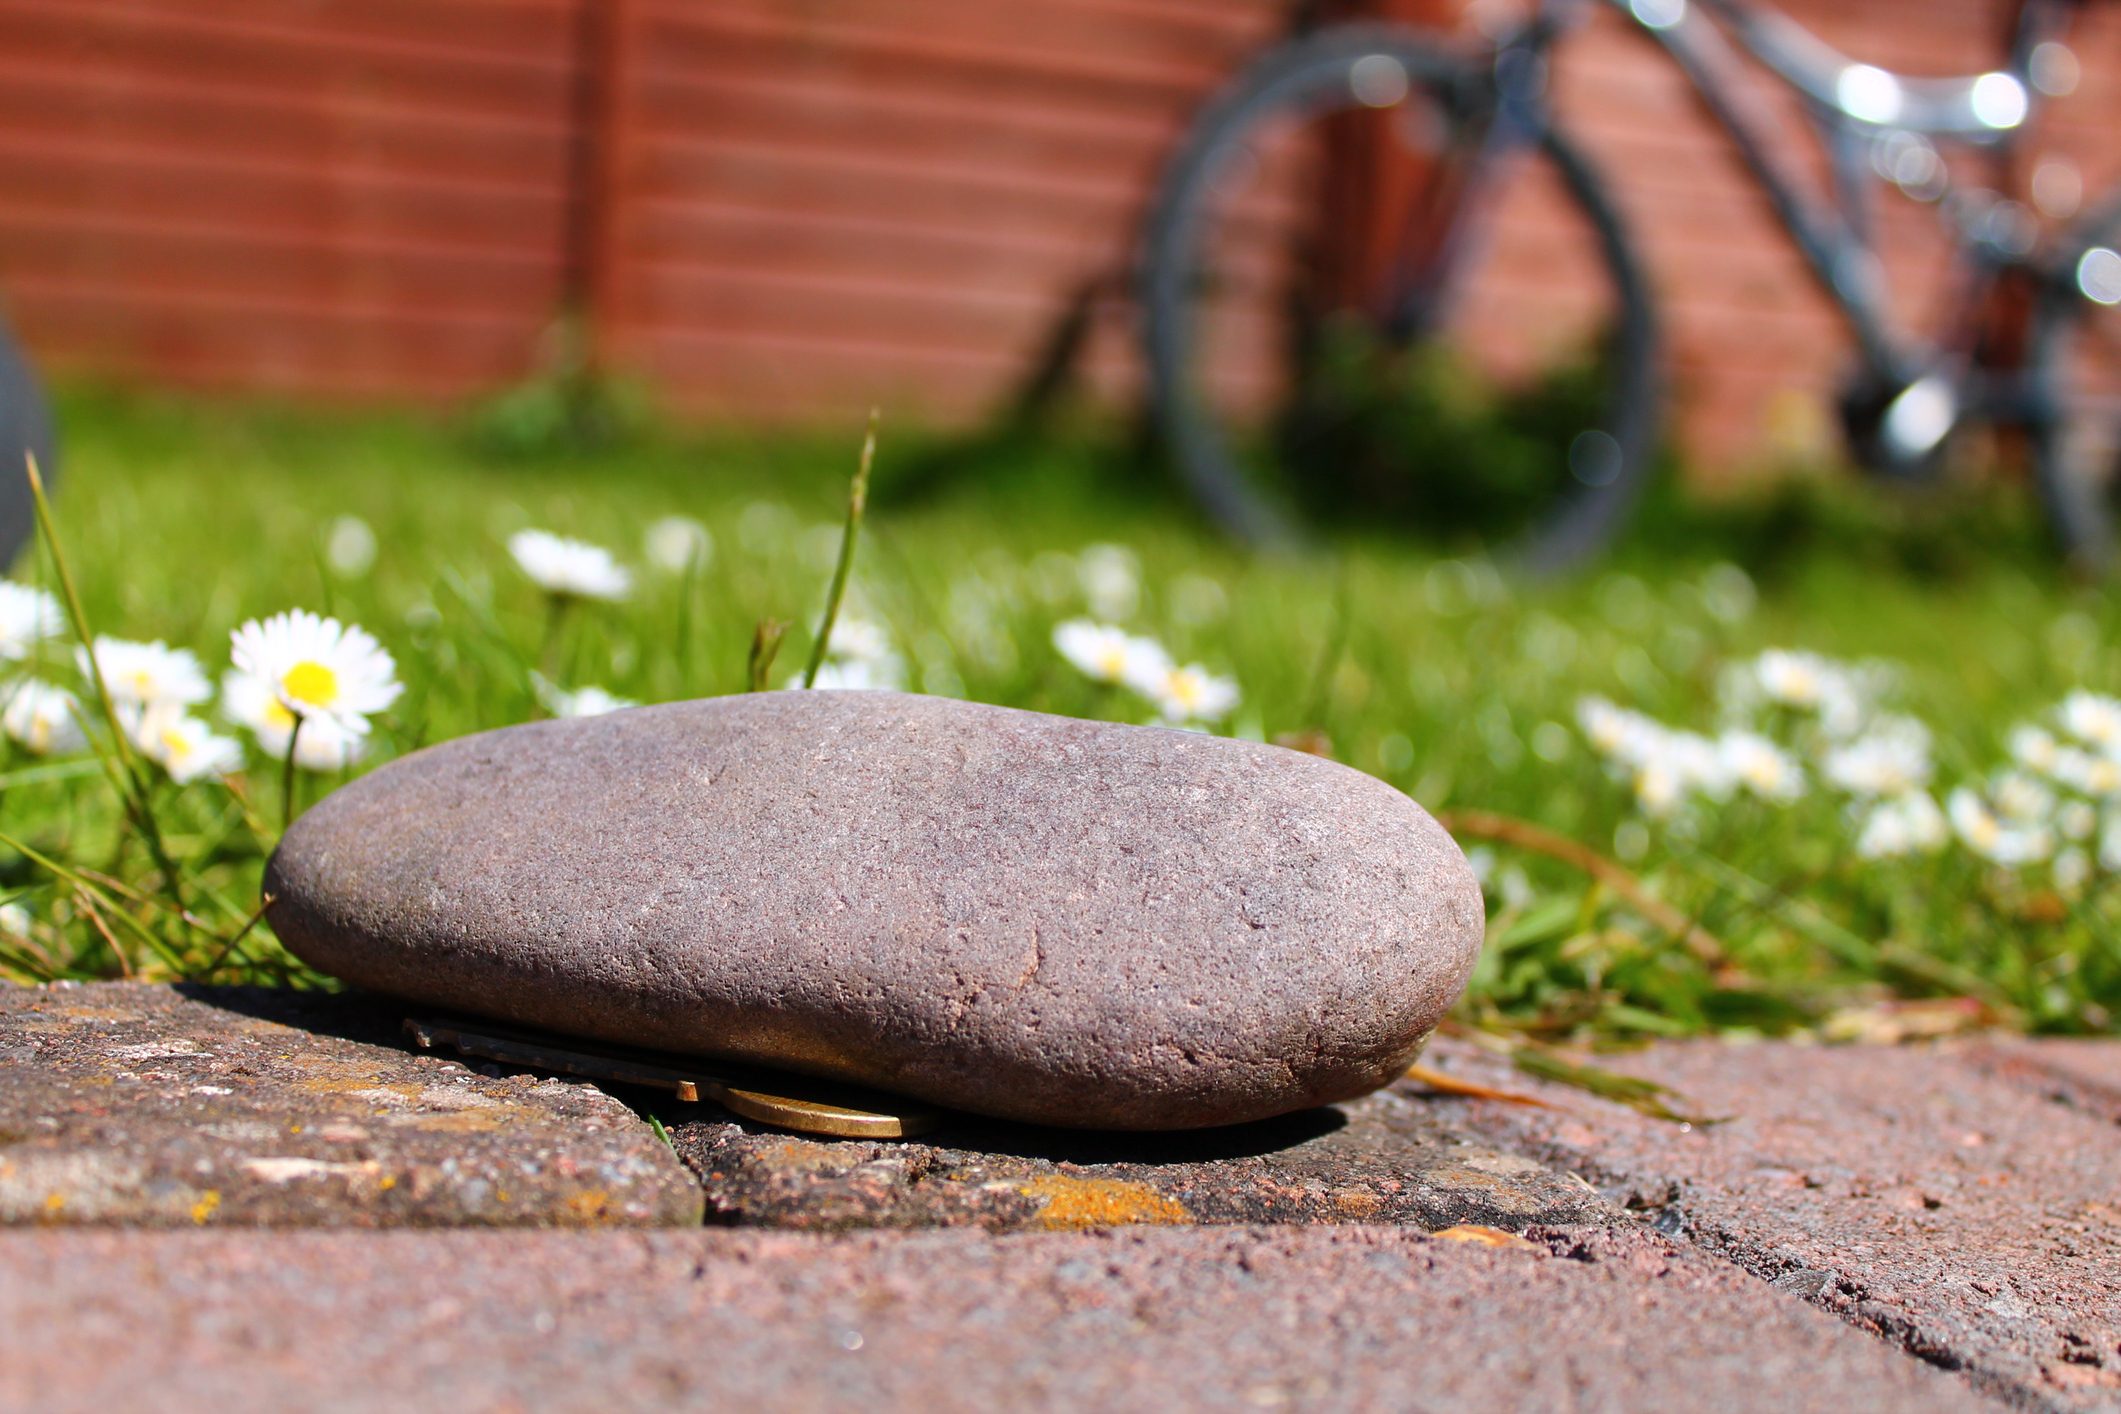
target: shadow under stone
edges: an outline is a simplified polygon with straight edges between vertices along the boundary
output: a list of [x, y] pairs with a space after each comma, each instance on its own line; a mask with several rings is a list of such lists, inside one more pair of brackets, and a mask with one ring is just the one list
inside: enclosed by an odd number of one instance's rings
[[406, 1012], [404, 1004], [376, 994], [354, 991], [337, 992], [243, 985], [236, 986], [183, 982], [172, 984], [170, 990], [180, 997], [215, 1009], [348, 1041], [410, 1049], [401, 1028]]
[[1074, 1130], [999, 1121], [953, 1113], [942, 1127], [922, 1139], [929, 1145], [1060, 1164], [1152, 1166], [1194, 1164], [1262, 1156], [1283, 1151], [1343, 1129], [1349, 1120], [1338, 1107], [1322, 1106], [1260, 1121], [1202, 1129], [1157, 1132]]

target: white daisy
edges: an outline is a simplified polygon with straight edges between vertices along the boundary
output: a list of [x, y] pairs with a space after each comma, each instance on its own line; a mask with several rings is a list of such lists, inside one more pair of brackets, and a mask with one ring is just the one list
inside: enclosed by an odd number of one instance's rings
[[2037, 778], [2026, 772], [2010, 770], [1997, 773], [1990, 782], [1989, 797], [1998, 813], [2007, 821], [2018, 824], [2033, 824], [2047, 819], [2053, 812], [2055, 805], [2055, 794]]
[[1686, 789], [1720, 801], [1740, 785], [1731, 756], [1724, 750], [1722, 742], [1688, 731], [1666, 730], [1658, 746], [1659, 760], [1669, 764]]
[[[221, 703], [224, 713], [233, 721], [251, 731], [263, 753], [275, 759], [285, 759], [297, 717], [280, 699], [269, 682], [254, 675], [233, 671], [224, 676]], [[365, 753], [365, 737], [349, 730], [333, 716], [317, 715], [302, 719], [302, 729], [295, 741], [295, 760], [297, 767], [316, 772], [340, 771], [359, 761]]]
[[1213, 675], [1200, 664], [1189, 664], [1181, 666], [1167, 666], [1158, 672], [1129, 680], [1129, 684], [1151, 701], [1165, 721], [1173, 723], [1217, 721], [1227, 716], [1240, 701], [1240, 689], [1234, 680]]
[[165, 702], [131, 713], [126, 723], [129, 738], [144, 756], [161, 766], [175, 783], [182, 785], [205, 777], [227, 775], [241, 767], [243, 750], [236, 739], [216, 734], [208, 723], [186, 713], [178, 702]]
[[1931, 852], [1941, 847], [1950, 838], [1950, 825], [1941, 809], [1926, 791], [1917, 790], [1876, 802], [1866, 811], [1855, 847], [1860, 857], [1874, 860]]
[[542, 530], [529, 529], [517, 532], [508, 541], [508, 549], [527, 576], [549, 594], [561, 597], [603, 600], [623, 600], [631, 591], [631, 576], [606, 549], [596, 545], [558, 536]]
[[2074, 896], [2080, 893], [2091, 877], [2093, 863], [2085, 851], [2079, 848], [2072, 847], [2063, 850], [2055, 856], [2051, 867], [2053, 883], [2064, 896]]
[[2008, 737], [2007, 748], [2013, 759], [2023, 766], [2036, 771], [2052, 774], [2061, 748], [2052, 733], [2031, 724], [2021, 724], [2013, 729]]
[[1638, 767], [1660, 754], [1669, 734], [1663, 726], [1645, 715], [1622, 708], [1602, 697], [1587, 696], [1578, 700], [1576, 712], [1579, 723], [1593, 748], [1608, 758]]
[[1051, 635], [1055, 648], [1072, 665], [1095, 681], [1110, 684], [1154, 681], [1173, 666], [1168, 652], [1154, 640], [1129, 633], [1117, 626], [1078, 619], [1058, 624]]
[[243, 624], [232, 635], [232, 663], [237, 674], [262, 680], [282, 707], [308, 724], [328, 720], [347, 735], [360, 736], [368, 731], [368, 717], [389, 707], [402, 691], [392, 658], [366, 630], [299, 609]]
[[1954, 831], [1965, 845], [1975, 853], [1995, 863], [2015, 867], [2043, 859], [2053, 851], [2053, 832], [2043, 825], [2008, 825], [1972, 788], [1960, 787], [1952, 792], [1947, 803], [1949, 819]]
[[601, 687], [592, 685], [570, 690], [542, 684], [540, 692], [553, 716], [571, 718], [597, 716], [640, 705], [635, 701], [619, 697]]
[[324, 547], [325, 560], [333, 571], [342, 576], [355, 578], [365, 575], [373, 566], [377, 555], [378, 545], [376, 534], [364, 519], [348, 514], [335, 518], [327, 530]]
[[77, 719], [78, 703], [71, 693], [39, 680], [25, 679], [5, 689], [6, 699], [4, 710], [0, 710], [0, 730], [35, 755], [50, 755], [82, 749], [87, 743]]
[[2121, 811], [2109, 810], [2105, 816], [2100, 829], [2097, 851], [2098, 863], [2108, 871], [2121, 872]]
[[1082, 551], [1077, 562], [1079, 582], [1092, 613], [1106, 619], [1124, 619], [1132, 617], [1139, 605], [1140, 575], [1139, 560], [1132, 550], [1116, 544], [1093, 544]]
[[704, 525], [693, 518], [679, 515], [668, 515], [660, 518], [650, 524], [644, 535], [644, 554], [649, 563], [668, 573], [681, 574], [695, 568], [705, 568], [712, 560], [714, 547], [712, 536]]
[[1634, 777], [1634, 791], [1638, 807], [1649, 815], [1660, 818], [1671, 814], [1684, 799], [1687, 783], [1670, 762], [1652, 761], [1642, 765]]
[[[295, 743], [294, 760], [298, 768], [315, 773], [327, 773], [345, 770], [358, 763], [366, 754], [368, 737], [350, 732], [334, 718], [320, 717], [306, 720]], [[275, 747], [260, 740], [261, 744], [278, 756], [285, 757], [286, 743], [282, 741]]]
[[[198, 656], [186, 649], [170, 647], [160, 641], [141, 643], [99, 636], [94, 641], [94, 662], [113, 701], [124, 706], [147, 707], [162, 704], [190, 705], [208, 700], [214, 693]], [[89, 676], [89, 653], [79, 648], [75, 651], [84, 677]]]
[[1726, 706], [1741, 709], [1762, 702], [1816, 714], [1822, 727], [1830, 736], [1843, 737], [1853, 734], [1861, 725], [1869, 682], [1865, 671], [1815, 653], [1799, 650], [1771, 649], [1726, 673], [1724, 687]]
[[2069, 694], [2061, 705], [2059, 716], [2064, 730], [2087, 744], [2110, 753], [2121, 751], [2121, 701], [2080, 689]]
[[1822, 774], [1831, 784], [1852, 794], [1872, 797], [1897, 796], [1927, 785], [1932, 774], [1929, 731], [1918, 721], [1907, 717], [1880, 718], [1864, 735], [1828, 750], [1821, 765]]
[[[815, 690], [880, 691], [900, 691], [904, 688], [903, 665], [895, 655], [880, 659], [829, 660], [822, 664], [813, 685]], [[789, 690], [803, 689], [803, 674], [797, 673], [784, 684]]]
[[19, 903], [12, 902], [0, 905], [0, 934], [18, 938], [28, 938], [34, 922], [33, 916], [27, 907]]
[[295, 714], [280, 701], [271, 683], [258, 675], [231, 670], [222, 679], [221, 708], [227, 719], [252, 732], [269, 754], [284, 755], [287, 737], [296, 720]]
[[1833, 670], [1832, 665], [1818, 655], [1794, 650], [1771, 650], [1761, 653], [1752, 665], [1756, 680], [1767, 699], [1784, 705], [1807, 708], [1816, 707], [1826, 692]]
[[36, 643], [59, 632], [65, 624], [61, 607], [55, 598], [45, 591], [10, 581], [0, 581], [0, 659], [18, 661], [29, 656]]
[[2084, 795], [2100, 797], [2121, 793], [2121, 760], [2069, 746], [2058, 746], [2053, 754], [2047, 774], [2060, 783]]
[[886, 630], [872, 621], [856, 617], [842, 616], [836, 620], [831, 630], [827, 653], [831, 659], [876, 662], [880, 662], [895, 656], [891, 640]]
[[1788, 802], [1801, 796], [1805, 789], [1804, 775], [1795, 758], [1767, 737], [1748, 731], [1731, 731], [1716, 739], [1717, 753], [1734, 784], [1765, 800]]

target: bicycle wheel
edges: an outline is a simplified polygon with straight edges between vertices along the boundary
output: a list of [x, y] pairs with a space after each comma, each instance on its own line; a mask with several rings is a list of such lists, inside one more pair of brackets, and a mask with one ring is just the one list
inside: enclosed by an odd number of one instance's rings
[[2117, 197], [2077, 229], [2047, 282], [2034, 325], [2028, 366], [2036, 409], [2030, 433], [2038, 484], [2055, 537], [2074, 568], [2093, 575], [2110, 572], [2116, 559], [2115, 519], [2121, 499], [2121, 197]]
[[1167, 172], [1146, 230], [1142, 286], [1152, 414], [1185, 480], [1206, 511], [1229, 531], [1257, 543], [1290, 540], [1302, 524], [1337, 519], [1407, 526], [1455, 548], [1488, 547], [1542, 571], [1563, 568], [1604, 546], [1646, 479], [1656, 420], [1656, 336], [1649, 291], [1622, 225], [1590, 163], [1550, 124], [1509, 145], [1493, 141], [1495, 63], [1445, 52], [1400, 29], [1349, 25], [1319, 32], [1268, 55], [1204, 111]]

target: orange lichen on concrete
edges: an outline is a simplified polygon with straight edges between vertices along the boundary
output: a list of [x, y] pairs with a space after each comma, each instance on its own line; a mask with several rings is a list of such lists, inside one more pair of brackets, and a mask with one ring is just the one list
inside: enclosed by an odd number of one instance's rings
[[595, 1225], [607, 1223], [613, 1220], [614, 1214], [610, 1194], [602, 1190], [586, 1189], [570, 1195], [565, 1199], [565, 1206], [572, 1220], [587, 1225]]
[[1062, 1230], [1135, 1224], [1175, 1225], [1192, 1223], [1192, 1216], [1181, 1203], [1140, 1183], [1119, 1180], [1078, 1178], [1063, 1174], [1051, 1174], [1023, 1183], [1017, 1191], [1044, 1202], [1038, 1217], [1039, 1227]]
[[1460, 1224], [1429, 1234], [1439, 1240], [1466, 1242], [1489, 1247], [1528, 1250], [1542, 1250], [1535, 1244], [1518, 1235], [1492, 1227], [1474, 1224]]

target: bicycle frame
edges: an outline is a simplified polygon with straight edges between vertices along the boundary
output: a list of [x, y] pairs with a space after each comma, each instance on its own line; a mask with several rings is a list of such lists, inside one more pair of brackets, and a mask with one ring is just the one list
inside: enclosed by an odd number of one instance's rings
[[[2028, 77], [2035, 46], [2059, 32], [2064, 0], [2032, 0], [2024, 7], [2007, 68], [1964, 81], [1907, 79], [1841, 58], [1792, 22], [1731, 0], [1603, 0], [1665, 51], [1734, 145], [1818, 283], [1845, 318], [1868, 370], [1886, 385], [1904, 385], [1936, 371], [1937, 349], [1896, 333], [1885, 306], [1882, 272], [1869, 221], [1873, 181], [1864, 160], [1873, 146], [1899, 132], [1925, 143], [1932, 135], [2000, 149], [2031, 116], [2036, 92]], [[1734, 47], [1805, 99], [1827, 153], [1833, 180], [1828, 196], [1814, 196], [1766, 137], [1771, 121], [1749, 110], [1730, 77], [1739, 64]], [[1584, 19], [1593, 0], [1542, 0], [1532, 20], [1498, 47], [1498, 64], [1545, 66], [1547, 50]], [[1954, 228], [1955, 263], [1969, 287], [1969, 309], [2004, 270], [2022, 264], [2024, 253]], [[1500, 83], [1507, 109], [1515, 85]]]

